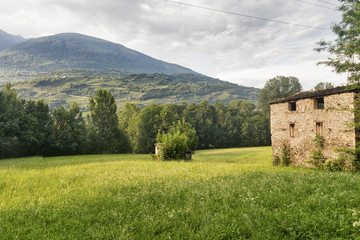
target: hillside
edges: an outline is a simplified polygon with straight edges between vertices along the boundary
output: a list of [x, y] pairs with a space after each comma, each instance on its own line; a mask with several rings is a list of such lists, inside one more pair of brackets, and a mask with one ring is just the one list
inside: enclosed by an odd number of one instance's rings
[[65, 72], [53, 72], [35, 79], [23, 82], [12, 84], [22, 98], [38, 99], [42, 98], [54, 108], [58, 107], [62, 105], [68, 106], [74, 101], [78, 102], [85, 112], [88, 104], [88, 98], [94, 96], [99, 87], [109, 89], [114, 96], [121, 107], [125, 102], [131, 102], [145, 106], [154, 103], [163, 103], [200, 102], [205, 99], [209, 99], [209, 103], [222, 102], [227, 103], [235, 99], [249, 100], [256, 103], [259, 93], [259, 89], [255, 88], [242, 86], [212, 78], [194, 74], [125, 74], [113, 71], [107, 72], [81, 71], [69, 71]]
[[139, 52], [127, 48], [122, 45], [114, 43], [97, 38], [74, 33], [65, 33], [46, 37], [42, 37], [28, 40], [3, 51], [0, 54], [0, 75], [13, 74], [14, 72], [23, 74], [64, 70], [75, 69], [102, 71], [106, 71], [113, 70], [125, 73], [164, 73], [168, 74], [183, 73], [189, 73], [198, 74], [187, 68], [155, 59]]
[[26, 39], [20, 36], [9, 34], [1, 30], [0, 31], [0, 52], [13, 46], [26, 40]]

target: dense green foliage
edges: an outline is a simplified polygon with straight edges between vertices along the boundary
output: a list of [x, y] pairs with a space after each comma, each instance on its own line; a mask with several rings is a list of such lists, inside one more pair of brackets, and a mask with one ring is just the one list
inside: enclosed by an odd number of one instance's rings
[[141, 109], [138, 105], [131, 103], [126, 103], [124, 109], [117, 111], [114, 97], [109, 90], [98, 89], [94, 97], [89, 100], [89, 112], [86, 123], [79, 107], [75, 102], [68, 111], [62, 106], [50, 112], [49, 106], [42, 101], [25, 100], [18, 97], [14, 89], [7, 84], [0, 93], [0, 158], [37, 155], [66, 155], [92, 153], [121, 153], [133, 151], [137, 153], [153, 153], [157, 135], [159, 132], [169, 133], [173, 124], [183, 119], [195, 129], [198, 140], [198, 149], [269, 145], [266, 135], [269, 130], [265, 120], [256, 109], [253, 103], [241, 100], [233, 100], [227, 105], [219, 103], [210, 106], [206, 100], [198, 104], [194, 103], [170, 104], [164, 105], [152, 104]]
[[119, 126], [118, 118], [116, 113], [117, 107], [115, 103], [115, 99], [109, 91], [104, 89], [98, 89], [94, 97], [89, 99], [90, 104], [89, 105], [90, 113], [87, 117], [89, 142], [88, 146], [90, 147], [89, 152], [96, 153], [116, 153], [129, 152], [130, 149], [129, 144], [126, 138], [120, 129]]
[[173, 123], [183, 119], [195, 129], [198, 140], [198, 149], [234, 147], [245, 146], [258, 146], [271, 144], [266, 137], [268, 130], [267, 122], [255, 108], [255, 105], [249, 102], [240, 100], [233, 100], [227, 106], [220, 102], [210, 106], [206, 100], [198, 104], [192, 103], [188, 105], [184, 104], [179, 105], [173, 104], [169, 104], [164, 106], [153, 104], [140, 110], [135, 110], [134, 105], [128, 104], [126, 108], [118, 113], [120, 119], [132, 119], [131, 124], [126, 124], [122, 123], [121, 126], [129, 126], [122, 129], [131, 137], [135, 152], [140, 153], [149, 153], [154, 151], [154, 146], [159, 130], [168, 133]]
[[21, 97], [35, 99], [41, 98], [48, 102], [52, 108], [57, 108], [63, 105], [70, 106], [73, 101], [77, 102], [84, 111], [88, 102], [87, 98], [94, 96], [98, 88], [107, 88], [116, 99], [119, 106], [123, 106], [126, 102], [130, 102], [146, 106], [152, 103], [165, 103], [200, 102], [204, 99], [209, 99], [209, 103], [221, 102], [228, 103], [232, 100], [239, 99], [256, 102], [259, 93], [259, 89], [239, 85], [200, 75], [188, 74], [174, 74], [170, 75], [162, 74], [124, 74], [113, 71], [102, 72], [86, 71], [64, 71], [60, 72], [53, 72], [46, 75], [40, 74], [34, 79], [17, 83], [13, 86], [17, 91]]
[[14, 89], [11, 89], [11, 85], [7, 83], [0, 92], [0, 158], [23, 156], [28, 155], [47, 154], [51, 149], [50, 145], [51, 127], [52, 122], [49, 113], [49, 106], [42, 101], [25, 101], [19, 98], [18, 97]]
[[73, 103], [68, 111], [63, 106], [57, 109], [52, 112], [53, 126], [54, 126], [53, 139], [54, 142], [53, 151], [57, 153], [57, 155], [70, 155], [79, 154], [83, 153], [87, 139], [86, 138], [86, 129], [85, 122], [82, 116], [82, 112], [80, 111], [79, 106], [75, 103]]
[[29, 39], [6, 50], [0, 53], [0, 71], [23, 72], [47, 72], [68, 69], [72, 69], [95, 70], [99, 71], [114, 70], [126, 73], [164, 73], [168, 74], [181, 73], [196, 73], [190, 69], [174, 64], [167, 63], [150, 57], [137, 51], [132, 50], [121, 45], [100, 39], [79, 34], [71, 33], [64, 33], [51, 36]]
[[159, 152], [160, 159], [167, 161], [170, 160], [186, 160], [185, 154], [186, 156], [187, 151], [194, 152], [197, 146], [197, 142], [198, 140], [196, 135], [196, 131], [192, 128], [190, 124], [185, 122], [184, 120], [180, 121], [180, 120], [176, 123], [174, 122], [167, 133], [163, 132], [159, 132], [156, 138], [157, 142], [159, 146]]
[[149, 155], [108, 155], [13, 159], [0, 161], [0, 235], [2, 239], [174, 239], [357, 239], [360, 233], [359, 220], [359, 210], [360, 174], [351, 172], [332, 172], [301, 168], [271, 167], [271, 148], [250, 148], [197, 151], [192, 162], [164, 162], [151, 161]]
[[[160, 128], [161, 130], [162, 120], [160, 114], [162, 110], [163, 106], [155, 104], [151, 104], [151, 105], [143, 109], [139, 114], [137, 119], [136, 138], [136, 142], [134, 148], [136, 153], [150, 153], [154, 152], [154, 145], [156, 142], [156, 137]], [[123, 129], [126, 131], [128, 129]]]
[[338, 0], [342, 5], [338, 9], [342, 14], [342, 20], [332, 26], [332, 31], [336, 34], [337, 38], [333, 41], [328, 41], [322, 40], [318, 42], [318, 46], [315, 50], [320, 52], [325, 51], [335, 56], [328, 59], [319, 63], [332, 67], [336, 73], [348, 73], [348, 82], [359, 82], [360, 78], [359, 57], [360, 59], [360, 38], [359, 40], [360, 32], [360, 4], [358, 0]]
[[72, 104], [69, 110], [61, 107], [51, 112], [47, 104], [40, 100], [36, 101], [30, 100], [27, 101], [18, 97], [14, 89], [11, 89], [11, 85], [7, 83], [0, 92], [0, 158], [6, 158], [24, 156], [43, 155], [68, 155], [88, 153], [119, 153], [131, 151], [127, 139], [122, 133], [118, 125], [116, 110], [116, 106], [113, 98], [108, 91], [100, 89], [93, 99], [90, 99], [90, 115], [86, 125], [82, 115], [82, 113], [76, 103]]

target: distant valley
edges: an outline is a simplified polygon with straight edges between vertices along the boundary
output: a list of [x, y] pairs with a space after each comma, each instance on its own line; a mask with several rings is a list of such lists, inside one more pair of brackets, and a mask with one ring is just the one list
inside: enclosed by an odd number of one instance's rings
[[52, 108], [56, 108], [62, 105], [68, 106], [74, 101], [78, 102], [83, 110], [87, 111], [88, 98], [94, 96], [97, 89], [101, 87], [108, 89], [115, 97], [119, 106], [121, 106], [126, 102], [132, 102], [144, 106], [148, 105], [152, 103], [164, 104], [168, 103], [197, 102], [207, 99], [209, 103], [222, 102], [227, 103], [235, 99], [248, 100], [254, 102], [258, 99], [259, 90], [256, 88], [240, 86], [235, 84], [203, 76], [191, 74], [124, 74], [117, 72], [100, 72], [78, 71], [70, 72], [56, 72], [50, 73], [46, 76], [23, 82], [14, 83], [13, 86], [21, 97], [28, 99], [37, 99], [41, 98], [48, 102]]

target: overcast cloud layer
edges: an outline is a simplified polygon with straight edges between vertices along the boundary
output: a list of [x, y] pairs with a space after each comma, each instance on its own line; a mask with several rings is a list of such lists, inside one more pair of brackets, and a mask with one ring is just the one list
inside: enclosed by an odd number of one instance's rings
[[[66, 32], [76, 32], [101, 38], [122, 44], [128, 47], [165, 61], [179, 64], [209, 76], [247, 86], [262, 87], [267, 80], [279, 75], [298, 77], [306, 90], [314, 87], [318, 82], [325, 81], [341, 84], [346, 82], [346, 76], [333, 74], [331, 67], [315, 66], [318, 61], [324, 60], [329, 56], [314, 52], [315, 43], [321, 39], [331, 40], [335, 37], [331, 31], [307, 28], [258, 20], [191, 7], [162, 0], [49, 0], [1, 0], [0, 5], [0, 29], [12, 34], [20, 35], [27, 38], [43, 36]], [[224, 0], [220, 1], [210, 0], [177, 0], [180, 2], [281, 21], [326, 28], [330, 28], [331, 23], [340, 21], [340, 14], [334, 10], [306, 4], [298, 0]], [[306, 0], [312, 3], [329, 7], [336, 7], [317, 0]], [[338, 4], [337, 0], [326, 0], [330, 3]]]

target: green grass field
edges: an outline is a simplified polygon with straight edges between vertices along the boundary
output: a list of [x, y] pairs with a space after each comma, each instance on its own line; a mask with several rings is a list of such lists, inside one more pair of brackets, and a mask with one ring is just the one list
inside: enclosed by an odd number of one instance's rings
[[360, 191], [360, 174], [349, 172], [329, 172], [312, 169], [289, 167], [272, 167], [271, 148], [267, 147], [197, 151], [192, 162], [165, 162], [153, 161], [149, 155], [102, 155], [41, 158], [37, 157], [0, 161], [0, 239], [284, 239], [357, 239], [360, 235], [360, 227], [356, 225], [360, 218], [356, 211], [359, 207]]

